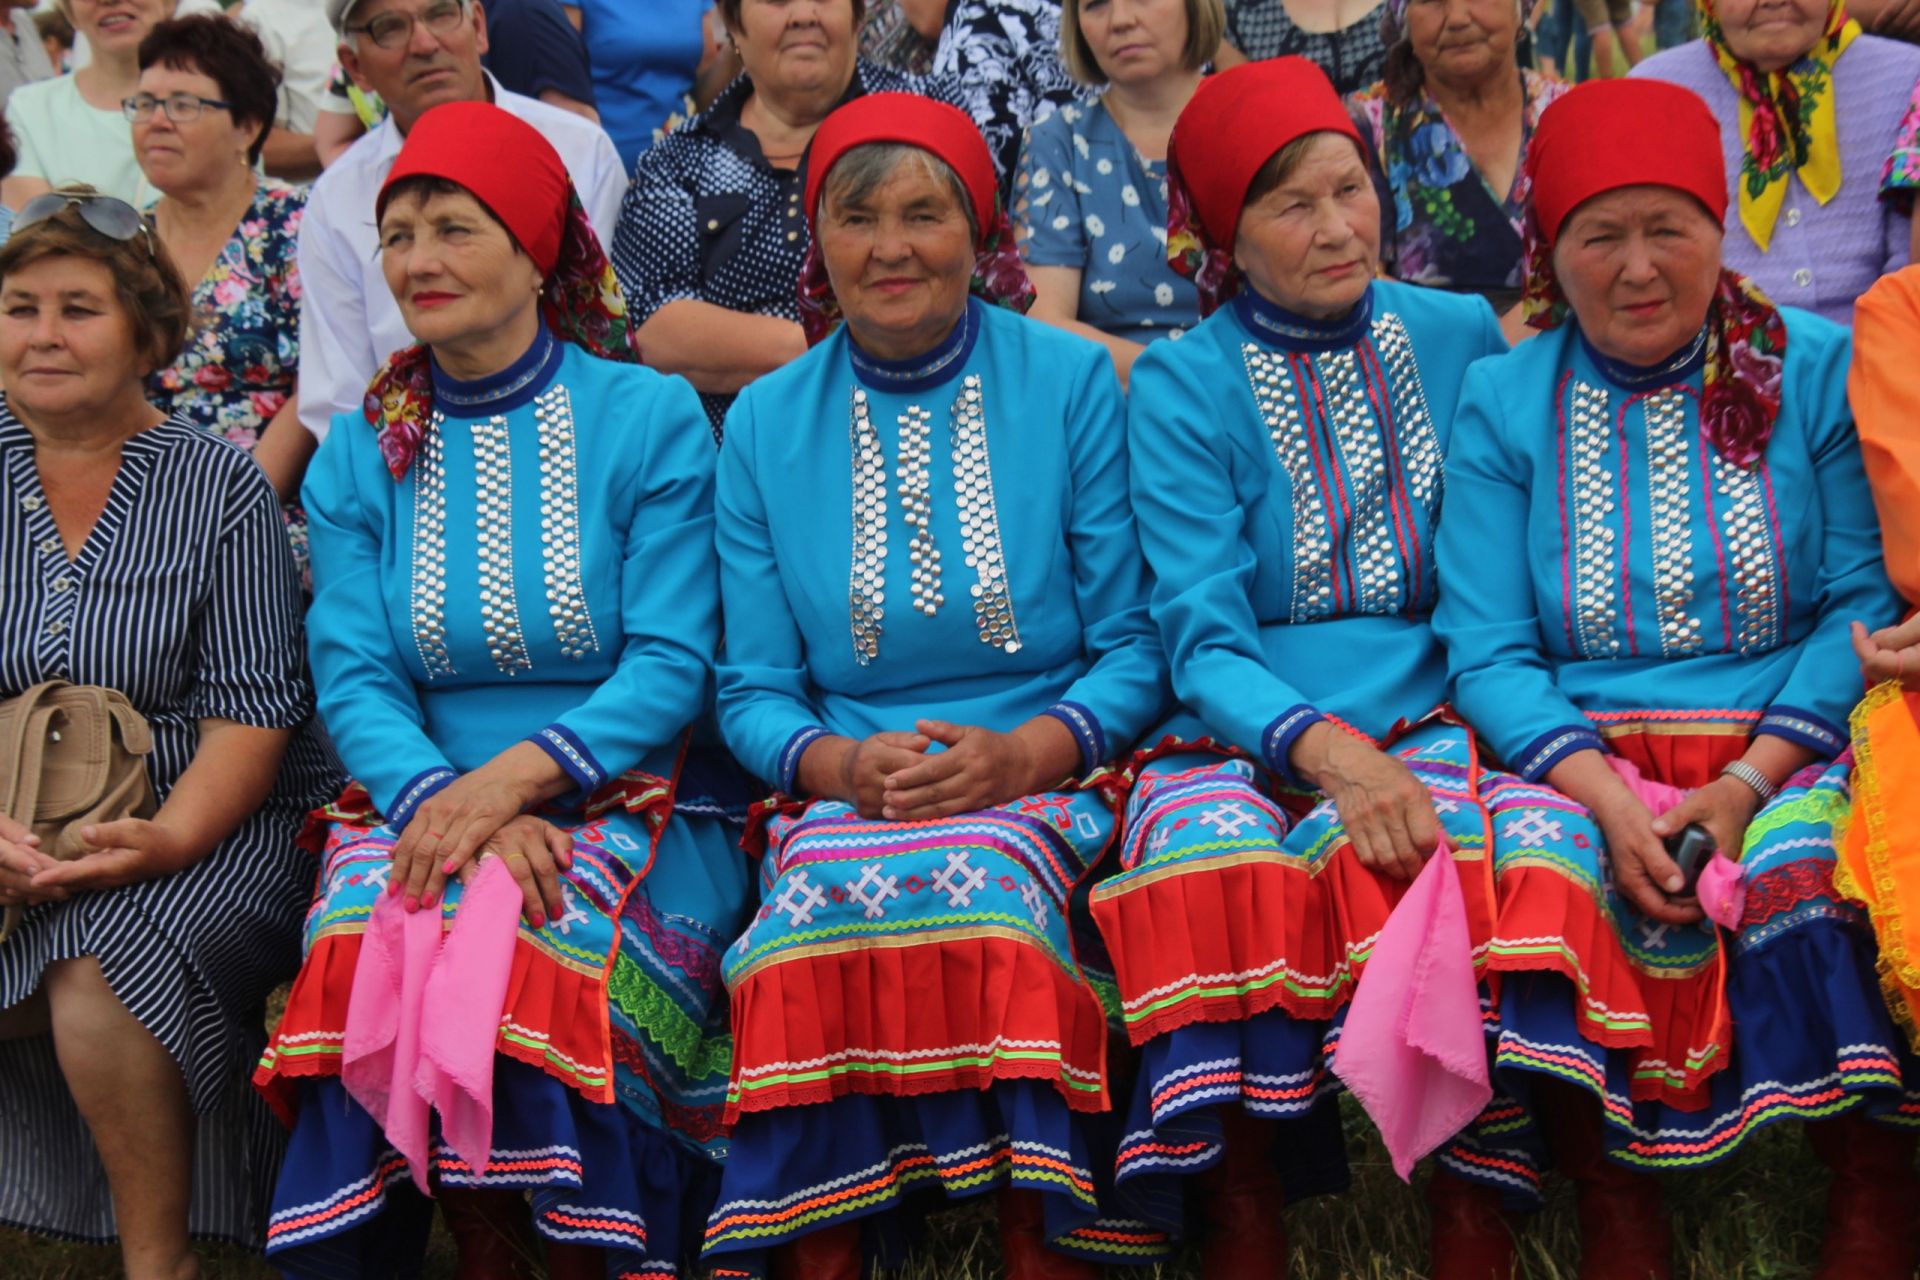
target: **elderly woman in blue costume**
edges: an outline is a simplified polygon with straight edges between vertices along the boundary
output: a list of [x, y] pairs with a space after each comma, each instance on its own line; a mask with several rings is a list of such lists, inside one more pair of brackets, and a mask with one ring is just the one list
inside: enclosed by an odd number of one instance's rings
[[[635, 363], [618, 289], [556, 153], [532, 128], [488, 104], [452, 104], [428, 113], [408, 136], [376, 207], [386, 277], [420, 345], [397, 354], [369, 391], [365, 422], [339, 419], [305, 482], [316, 584], [311, 650], [324, 720], [358, 785], [328, 810], [320, 891], [308, 919], [307, 959], [256, 1082], [296, 1128], [269, 1227], [269, 1255], [290, 1276], [360, 1274], [401, 1264], [424, 1240], [424, 1199], [388, 1193], [411, 1175], [438, 1195], [460, 1247], [461, 1275], [525, 1275], [527, 1199], [553, 1275], [673, 1274], [699, 1242], [680, 1233], [710, 1207], [727, 1063], [719, 957], [747, 908], [747, 869], [728, 827], [713, 812], [686, 729], [709, 703], [720, 606], [711, 531], [713, 449], [694, 392]], [[483, 1168], [437, 1137], [412, 1169], [351, 1086], [349, 997], [387, 911], [430, 912], [462, 940], [456, 908], [488, 858], [500, 858], [525, 897], [518, 927], [499, 936], [509, 974], [498, 1025], [480, 1025], [479, 1060], [492, 1064], [493, 1129]]]
[[[1798, 1117], [1833, 1176], [1820, 1278], [1915, 1275], [1914, 1096], [1904, 1090], [1901, 1044], [1877, 990], [1872, 932], [1834, 890], [1835, 832], [1849, 817], [1848, 711], [1862, 691], [1848, 625], [1883, 626], [1897, 617], [1845, 388], [1851, 344], [1839, 325], [1771, 302], [1720, 258], [1727, 197], [1718, 126], [1702, 100], [1681, 86], [1632, 79], [1575, 87], [1545, 112], [1528, 156], [1536, 219], [1528, 240], [1530, 321], [1548, 332], [1468, 372], [1448, 461], [1436, 626], [1448, 646], [1455, 705], [1513, 772], [1482, 779], [1501, 827], [1523, 843], [1496, 852], [1500, 905], [1488, 965], [1500, 974], [1497, 1070], [1578, 1188], [1587, 1278], [1668, 1276], [1669, 1234], [1653, 1169], [1698, 1168], [1728, 1155], [1766, 1123]], [[1712, 867], [1696, 896], [1664, 842], [1696, 823], [1739, 869]], [[1539, 1153], [1516, 1125], [1510, 1151], [1481, 1150], [1487, 1168], [1523, 1168]]]
[[[1120, 872], [1093, 889], [1093, 911], [1116, 966], [1125, 1025], [1144, 1058], [1117, 1166], [1120, 1194], [1170, 1231], [1181, 1229], [1187, 1189], [1209, 1225], [1201, 1272], [1208, 1277], [1284, 1276], [1286, 1249], [1277, 1210], [1287, 1197], [1337, 1185], [1345, 1172], [1326, 1051], [1372, 940], [1409, 880], [1444, 837], [1454, 852], [1479, 938], [1491, 922], [1484, 822], [1466, 787], [1475, 758], [1468, 733], [1435, 713], [1444, 697], [1445, 656], [1429, 624], [1435, 590], [1433, 547], [1454, 400], [1469, 363], [1507, 347], [1486, 301], [1376, 280], [1381, 214], [1355, 129], [1323, 72], [1301, 58], [1238, 66], [1205, 83], [1173, 131], [1170, 256], [1198, 282], [1208, 319], [1179, 343], [1148, 350], [1135, 365], [1128, 415], [1134, 505], [1156, 582], [1154, 607], [1184, 710], [1152, 740], [1129, 803]], [[1272, 1156], [1280, 1143], [1294, 1170], [1283, 1189]]]
[[1072, 935], [1070, 900], [1116, 833], [1102, 768], [1164, 711], [1164, 670], [1128, 501], [1122, 399], [1101, 347], [968, 296], [1030, 300], [997, 197], [990, 152], [964, 114], [924, 99], [881, 93], [845, 105], [823, 123], [811, 147], [806, 204], [816, 243], [801, 289], [815, 345], [808, 355], [748, 387], [728, 414], [719, 470], [717, 526], [728, 637], [718, 693], [722, 731], [743, 766], [776, 783], [784, 798], [763, 813], [762, 907], [725, 959], [733, 1009], [732, 1148], [706, 1246], [717, 1275], [757, 1274], [770, 1245], [781, 1273], [825, 1280], [862, 1275], [861, 1233], [882, 1246], [912, 1191], [967, 1195], [999, 1188], [1003, 1249], [1013, 1277], [1092, 1276], [1091, 1260], [1136, 1261], [1156, 1247], [1152, 1235], [1103, 1219], [1089, 1114], [1107, 1105], [1106, 1018]]

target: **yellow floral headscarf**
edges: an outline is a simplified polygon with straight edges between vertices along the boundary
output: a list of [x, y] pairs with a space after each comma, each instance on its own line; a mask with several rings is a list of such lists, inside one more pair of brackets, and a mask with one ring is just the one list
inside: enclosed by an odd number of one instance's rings
[[1797, 171], [1808, 191], [1824, 206], [1838, 193], [1842, 178], [1833, 87], [1833, 65], [1862, 30], [1847, 14], [1843, 0], [1829, 0], [1828, 19], [1822, 36], [1804, 57], [1780, 71], [1762, 72], [1736, 57], [1729, 49], [1712, 0], [1701, 0], [1704, 36], [1739, 97], [1738, 123], [1744, 142], [1738, 191], [1740, 221], [1761, 249], [1767, 250], [1791, 174]]

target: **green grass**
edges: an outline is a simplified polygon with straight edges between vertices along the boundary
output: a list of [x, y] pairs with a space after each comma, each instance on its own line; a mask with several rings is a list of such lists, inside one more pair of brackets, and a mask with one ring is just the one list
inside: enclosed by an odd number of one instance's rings
[[[1763, 1133], [1730, 1162], [1667, 1182], [1674, 1220], [1676, 1280], [1800, 1280], [1811, 1275], [1821, 1227], [1825, 1177], [1796, 1128], [1784, 1126]], [[1364, 1124], [1352, 1123], [1354, 1187], [1346, 1196], [1313, 1201], [1288, 1211], [1292, 1280], [1419, 1280], [1426, 1271], [1425, 1215], [1417, 1189], [1400, 1183]], [[963, 1205], [934, 1219], [928, 1241], [901, 1274], [901, 1280], [996, 1280], [999, 1255], [986, 1202]], [[118, 1274], [114, 1251], [46, 1242], [0, 1231], [0, 1276], [10, 1280], [93, 1280]], [[1525, 1273], [1532, 1280], [1573, 1280], [1579, 1253], [1570, 1189], [1556, 1180], [1549, 1207], [1526, 1224], [1520, 1241]], [[264, 1280], [273, 1274], [264, 1264], [236, 1250], [209, 1249], [204, 1253], [208, 1280]], [[1112, 1271], [1117, 1280], [1188, 1280], [1198, 1274], [1190, 1259], [1155, 1271]], [[437, 1238], [426, 1275], [433, 1280], [452, 1275], [452, 1253], [445, 1239]]]

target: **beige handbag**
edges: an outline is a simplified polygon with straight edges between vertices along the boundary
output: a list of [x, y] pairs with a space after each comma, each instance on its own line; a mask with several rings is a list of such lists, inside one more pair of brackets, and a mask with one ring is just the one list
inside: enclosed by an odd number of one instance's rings
[[[152, 749], [151, 727], [121, 692], [97, 686], [80, 686], [48, 680], [0, 704], [0, 811], [31, 828], [41, 839], [41, 849], [59, 860], [70, 860], [83, 852], [79, 832], [86, 825], [153, 816], [158, 807], [143, 759]], [[8, 906], [0, 923], [0, 941], [4, 941], [19, 921], [21, 907]]]

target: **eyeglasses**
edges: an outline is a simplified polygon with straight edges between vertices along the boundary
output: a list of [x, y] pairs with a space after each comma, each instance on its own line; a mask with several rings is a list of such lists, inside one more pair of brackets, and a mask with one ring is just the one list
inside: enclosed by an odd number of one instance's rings
[[117, 198], [98, 193], [53, 191], [32, 198], [21, 207], [14, 219], [13, 234], [17, 234], [33, 224], [53, 217], [70, 206], [77, 207], [82, 219], [90, 229], [109, 238], [124, 242], [133, 240], [137, 235], [144, 235], [150, 255], [155, 253], [150, 229], [140, 212], [132, 205]]
[[182, 93], [171, 95], [163, 99], [142, 91], [122, 101], [123, 112], [130, 122], [138, 123], [149, 118], [157, 106], [162, 108], [168, 120], [175, 124], [186, 124], [198, 119], [204, 108], [230, 109], [230, 102]]
[[465, 20], [466, 0], [436, 0], [417, 16], [411, 13], [391, 11], [384, 12], [362, 25], [345, 27], [344, 32], [351, 34], [365, 33], [377, 47], [388, 50], [403, 49], [411, 40], [416, 22], [423, 25], [431, 34], [441, 37], [451, 34]]

